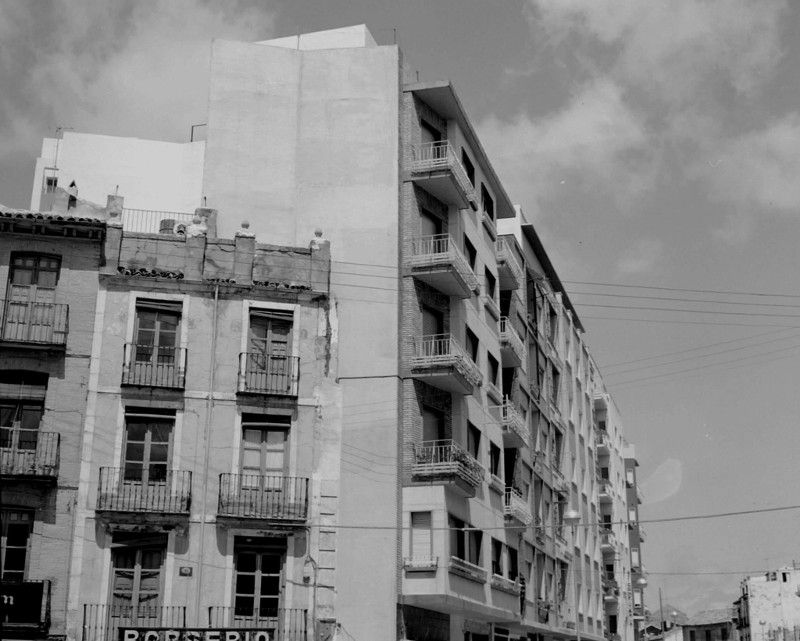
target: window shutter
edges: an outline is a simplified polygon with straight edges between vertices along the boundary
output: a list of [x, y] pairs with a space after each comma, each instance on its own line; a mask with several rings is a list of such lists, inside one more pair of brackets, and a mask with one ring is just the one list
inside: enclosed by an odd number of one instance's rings
[[431, 512], [411, 512], [411, 556], [423, 557], [430, 556], [432, 552], [432, 517]]

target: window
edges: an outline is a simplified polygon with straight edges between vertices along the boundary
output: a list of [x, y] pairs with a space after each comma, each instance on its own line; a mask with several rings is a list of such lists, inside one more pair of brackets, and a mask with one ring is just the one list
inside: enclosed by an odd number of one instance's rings
[[7, 304], [3, 326], [3, 336], [10, 340], [24, 340], [36, 342], [52, 342], [56, 334], [63, 333], [65, 320], [56, 317], [57, 311], [53, 304], [55, 300], [55, 289], [59, 278], [60, 268], [60, 258], [56, 256], [12, 253], [9, 274], [7, 294]]
[[551, 402], [556, 406], [558, 402], [560, 383], [560, 374], [558, 370], [551, 364]]
[[428, 237], [442, 234], [442, 229], [443, 227], [441, 218], [426, 209], [422, 209], [420, 212], [420, 233], [421, 237]]
[[444, 332], [444, 315], [441, 311], [429, 306], [423, 305], [421, 310], [422, 312], [422, 322], [423, 336], [441, 336]]
[[689, 633], [689, 637], [690, 641], [696, 641], [696, 631], [694, 630], [690, 630]]
[[475, 247], [465, 234], [463, 239], [464, 247], [464, 252], [470, 267], [473, 271], [475, 270], [477, 257], [477, 251]]
[[430, 143], [442, 141], [442, 134], [438, 129], [428, 122], [421, 118], [420, 122], [421, 142], [423, 143]]
[[236, 537], [234, 543], [234, 618], [236, 622], [247, 621], [255, 621], [265, 625], [277, 625], [282, 601], [284, 585], [284, 576], [283, 572], [286, 549], [285, 544], [275, 544], [282, 539], [247, 537]]
[[132, 373], [124, 382], [139, 385], [166, 387], [183, 387], [183, 362], [178, 357], [179, 331], [181, 318], [181, 302], [139, 299], [136, 304], [136, 312], [134, 335]]
[[632, 566], [638, 568], [640, 565], [640, 553], [639, 548], [631, 548], [631, 560]]
[[491, 220], [494, 220], [495, 216], [494, 207], [494, 203], [492, 198], [485, 185], [481, 184], [481, 195], [483, 211], [488, 215]]
[[423, 441], [440, 441], [445, 439], [445, 413], [437, 409], [427, 405], [422, 405], [421, 409], [423, 429]]
[[721, 635], [721, 641], [728, 641], [729, 639], [729, 631], [727, 627], [723, 627], [720, 629]]
[[492, 561], [492, 565], [491, 569], [493, 575], [504, 576], [503, 561], [503, 549], [504, 545], [499, 541], [493, 538], [491, 539]]
[[490, 473], [495, 476], [501, 477], [501, 448], [494, 443], [490, 443]]
[[513, 581], [517, 580], [518, 574], [518, 554], [517, 550], [511, 547], [507, 548], [508, 561], [507, 574], [507, 578]]
[[474, 166], [465, 149], [462, 148], [461, 152], [462, 162], [468, 178], [470, 182], [474, 187], [475, 184], [475, 170]]
[[31, 450], [35, 452], [39, 438], [39, 429], [44, 410], [44, 402], [48, 375], [34, 372], [18, 371], [5, 371], [0, 374], [0, 447], [15, 450]]
[[496, 385], [498, 380], [500, 369], [499, 361], [490, 353], [488, 353], [487, 358], [488, 362], [489, 376], [489, 383]]
[[496, 285], [497, 279], [488, 268], [485, 268], [485, 273], [486, 289], [485, 293], [486, 297], [493, 300], [495, 299]]
[[250, 477], [273, 476], [283, 476], [286, 470], [288, 437], [292, 419], [288, 416], [242, 414], [242, 438], [241, 471], [243, 475]]
[[125, 441], [123, 452], [123, 480], [125, 484], [149, 485], [166, 483], [171, 457], [171, 441], [174, 423], [174, 410], [163, 410], [152, 408], [129, 408], [126, 412]]
[[43, 255], [12, 254], [9, 281], [12, 286], [37, 287], [51, 289], [56, 287], [58, 281], [60, 269], [60, 257]]
[[480, 460], [480, 454], [481, 432], [476, 426], [468, 422], [467, 425], [467, 450], [476, 460]]
[[412, 512], [410, 516], [411, 531], [410, 542], [410, 556], [420, 558], [430, 558], [432, 555], [432, 512]]
[[473, 564], [477, 566], [481, 565], [481, 549], [483, 533], [477, 530], [467, 530], [470, 526], [460, 519], [449, 515], [448, 519], [448, 523], [450, 539], [450, 556]]
[[294, 393], [295, 367], [291, 357], [292, 343], [293, 313], [289, 311], [271, 310], [254, 310], [250, 311], [250, 321], [247, 351], [246, 383], [248, 391], [290, 395]]
[[157, 608], [162, 602], [163, 565], [165, 557], [167, 539], [166, 535], [145, 537], [140, 533], [135, 534], [115, 534], [112, 545], [111, 617], [132, 617], [131, 609], [137, 609], [136, 619], [147, 618], [160, 619]]
[[26, 575], [27, 563], [33, 520], [33, 511], [5, 509], [1, 511], [2, 519], [2, 545], [0, 549], [2, 556], [0, 560], [0, 578], [4, 581], [22, 581]]
[[549, 331], [548, 337], [551, 343], [555, 345], [558, 335], [558, 316], [556, 311], [554, 307], [548, 305]]
[[476, 335], [467, 326], [465, 333], [465, 344], [466, 350], [473, 362], [478, 363], [478, 351], [479, 341]]
[[707, 629], [703, 632], [705, 632], [705, 641], [712, 641], [712, 631], [709, 629]]

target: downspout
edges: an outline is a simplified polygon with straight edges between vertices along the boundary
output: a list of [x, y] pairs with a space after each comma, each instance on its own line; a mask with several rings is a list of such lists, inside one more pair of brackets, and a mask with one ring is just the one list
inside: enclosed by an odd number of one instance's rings
[[200, 616], [201, 600], [203, 592], [202, 588], [204, 545], [206, 526], [206, 521], [205, 517], [209, 479], [208, 475], [211, 446], [211, 436], [214, 382], [215, 378], [219, 291], [219, 283], [215, 283], [212, 322], [212, 332], [210, 350], [210, 367], [208, 377], [206, 421], [205, 428], [205, 451], [203, 473], [203, 486], [200, 521], [199, 556], [195, 609], [197, 618]]

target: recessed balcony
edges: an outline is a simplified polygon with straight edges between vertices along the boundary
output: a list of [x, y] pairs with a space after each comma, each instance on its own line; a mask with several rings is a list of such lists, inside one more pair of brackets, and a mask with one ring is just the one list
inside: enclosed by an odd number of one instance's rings
[[512, 487], [505, 488], [504, 503], [504, 515], [519, 522], [523, 525], [528, 526], [533, 522], [533, 516], [531, 512], [530, 507], [525, 499], [517, 489]]
[[595, 438], [595, 442], [597, 449], [598, 455], [608, 455], [611, 451], [611, 447], [610, 438], [607, 432], [602, 430], [596, 432]]
[[530, 446], [530, 438], [529, 431], [524, 418], [518, 411], [512, 401], [507, 396], [504, 400], [503, 405], [499, 406], [501, 423], [503, 430], [503, 442], [505, 447], [510, 448], [521, 448]]
[[169, 470], [152, 464], [149, 468], [143, 467], [112, 468], [106, 467], [100, 468], [100, 478], [96, 509], [98, 512], [173, 515], [188, 515], [190, 509], [192, 476], [191, 470]]
[[184, 389], [187, 353], [187, 348], [127, 343], [124, 347], [124, 354], [122, 378], [121, 385], [158, 388]]
[[601, 550], [604, 552], [615, 552], [617, 548], [617, 538], [613, 530], [609, 529], [605, 529], [601, 531], [601, 540], [600, 538]]
[[472, 394], [475, 387], [481, 386], [483, 381], [482, 373], [463, 347], [449, 334], [422, 336], [416, 340], [414, 346], [414, 354], [410, 361], [411, 375], [415, 378], [440, 389], [453, 393]]
[[120, 628], [136, 627], [143, 628], [187, 628], [186, 606], [166, 606], [150, 605], [134, 606], [99, 604], [83, 604], [83, 610], [82, 641], [117, 641], [120, 637]]
[[502, 363], [504, 367], [520, 367], [526, 358], [526, 351], [524, 342], [508, 317], [501, 317], [499, 324], [499, 333]]
[[409, 169], [411, 179], [443, 203], [463, 209], [469, 207], [476, 211], [479, 207], [478, 198], [474, 187], [470, 181], [466, 171], [448, 141], [434, 141], [411, 146], [412, 157]]
[[513, 252], [513, 244], [504, 237], [499, 237], [496, 243], [496, 257], [500, 287], [503, 290], [516, 290], [521, 286], [524, 280], [524, 272]]
[[233, 629], [254, 630], [254, 635], [242, 635], [243, 638], [259, 639], [261, 635], [255, 634], [255, 629], [266, 632], [265, 638], [275, 641], [304, 641], [308, 640], [307, 617], [308, 613], [307, 609], [287, 608], [259, 608], [240, 605], [236, 607], [226, 606], [209, 606], [208, 611], [208, 627], [212, 629]]
[[62, 350], [66, 348], [68, 332], [69, 305], [41, 302], [34, 302], [27, 300], [0, 300], [2, 311], [0, 315], [0, 343], [9, 346], [36, 349], [53, 349]]
[[245, 522], [263, 522], [276, 525], [304, 524], [308, 516], [308, 478], [260, 475], [220, 474], [218, 513], [219, 518], [236, 519]]
[[20, 479], [33, 480], [55, 481], [58, 476], [60, 445], [60, 434], [55, 432], [48, 432], [10, 427], [2, 427], [0, 431], [0, 475], [6, 479], [15, 477]]
[[413, 444], [414, 456], [414, 462], [412, 466], [412, 481], [417, 482], [424, 482], [432, 484], [442, 484], [450, 486], [465, 497], [474, 497], [484, 478], [485, 470], [472, 455], [451, 440], [440, 440], [438, 441], [427, 441], [417, 444]]
[[613, 501], [613, 497], [610, 479], [604, 479], [602, 478], [598, 480], [598, 487], [599, 497], [600, 503], [610, 503]]
[[468, 298], [479, 290], [478, 280], [464, 255], [450, 235], [446, 234], [437, 234], [413, 239], [410, 261], [411, 272], [414, 277], [447, 295]]
[[486, 583], [488, 573], [485, 568], [455, 556], [450, 556], [448, 568], [449, 572], [477, 582]]
[[260, 352], [248, 352], [239, 354], [239, 372], [237, 392], [241, 394], [294, 397], [298, 396], [299, 378], [299, 357], [276, 355]]

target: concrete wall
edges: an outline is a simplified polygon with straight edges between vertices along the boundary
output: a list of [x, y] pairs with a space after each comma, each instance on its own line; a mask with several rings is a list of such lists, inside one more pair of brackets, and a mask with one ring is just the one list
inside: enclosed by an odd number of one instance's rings
[[208, 129], [203, 188], [209, 206], [221, 209], [218, 226], [222, 235], [230, 235], [245, 217], [262, 242], [298, 245], [320, 227], [333, 248], [331, 283], [339, 325], [340, 359], [337, 372], [342, 386], [344, 420], [341, 465], [341, 495], [334, 521], [350, 528], [341, 532], [334, 551], [339, 569], [335, 609], [336, 617], [354, 638], [393, 639], [396, 599], [398, 501], [397, 464], [398, 366], [398, 165], [399, 53], [396, 47], [363, 47], [303, 51], [270, 45], [215, 41], [212, 56]]
[[118, 193], [126, 196], [125, 206], [129, 208], [190, 213], [202, 205], [201, 181], [205, 142], [177, 143], [69, 132], [65, 132], [60, 140], [44, 138], [41, 155], [37, 160], [32, 190], [31, 210], [39, 212], [41, 192], [45, 173], [45, 168], [57, 166], [58, 186], [66, 189], [73, 180], [77, 183], [79, 198], [98, 203], [105, 203], [108, 194], [114, 194], [118, 186]]

